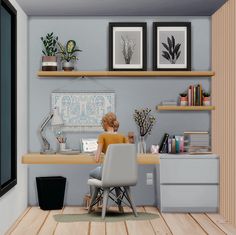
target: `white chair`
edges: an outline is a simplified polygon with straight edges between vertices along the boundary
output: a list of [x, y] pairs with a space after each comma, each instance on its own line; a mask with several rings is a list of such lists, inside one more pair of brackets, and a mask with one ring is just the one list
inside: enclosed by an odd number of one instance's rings
[[[96, 204], [103, 198], [102, 213], [102, 218], [104, 219], [106, 213], [108, 198], [111, 198], [118, 206], [120, 211], [123, 211], [122, 204], [123, 203], [126, 205], [130, 206], [135, 216], [137, 216], [136, 208], [131, 196], [130, 187], [137, 184], [137, 157], [134, 144], [110, 144], [107, 150], [103, 165], [102, 174], [102, 180], [94, 179], [89, 179], [88, 184], [95, 187], [95, 189], [91, 199], [91, 202], [89, 208], [89, 214], [91, 211], [93, 206]], [[124, 199], [126, 199], [129, 204], [125, 203]], [[115, 189], [116, 195], [113, 192]]]

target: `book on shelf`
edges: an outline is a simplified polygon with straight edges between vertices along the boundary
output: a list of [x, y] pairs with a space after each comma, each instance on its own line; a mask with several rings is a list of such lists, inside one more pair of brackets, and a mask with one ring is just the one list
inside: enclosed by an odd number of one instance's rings
[[183, 153], [184, 151], [184, 136], [170, 136], [169, 134], [165, 133], [162, 139], [160, 146], [159, 152], [162, 153]]
[[203, 104], [203, 100], [202, 95], [203, 97], [202, 93], [203, 95], [202, 85], [200, 84], [196, 84], [198, 85], [190, 85], [188, 89], [188, 105], [191, 106], [202, 106]]
[[184, 141], [185, 147], [185, 151], [191, 154], [191, 153], [195, 153], [195, 154], [199, 153], [203, 154], [204, 153], [211, 153], [210, 138], [210, 134], [207, 132], [184, 132], [184, 136], [185, 140]]
[[167, 133], [165, 133], [160, 143], [159, 153], [166, 153], [166, 151], [168, 148], [168, 142], [169, 134]]
[[177, 101], [173, 100], [165, 100], [161, 102], [161, 105], [164, 106], [177, 106]]

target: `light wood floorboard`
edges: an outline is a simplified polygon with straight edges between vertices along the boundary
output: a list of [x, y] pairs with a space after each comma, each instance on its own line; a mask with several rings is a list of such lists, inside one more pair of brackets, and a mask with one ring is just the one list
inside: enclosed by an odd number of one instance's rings
[[104, 222], [91, 222], [90, 225], [90, 235], [105, 235], [106, 233], [106, 223]]
[[168, 235], [172, 234], [170, 230], [167, 225], [163, 219], [161, 215], [157, 209], [153, 207], [145, 207], [145, 211], [151, 213], [158, 214], [159, 216], [159, 218], [151, 220], [150, 221], [151, 224], [156, 234], [163, 234]]
[[15, 228], [11, 234], [12, 235], [35, 235], [37, 234], [44, 222], [46, 218], [49, 213], [49, 211], [44, 211], [42, 210], [38, 207], [32, 207], [29, 211], [20, 222], [16, 228]]
[[[128, 221], [124, 222], [126, 223], [127, 230], [129, 235], [146, 235], [146, 234], [150, 235], [155, 234], [155, 233], [149, 220], [144, 220], [146, 221]], [[138, 207], [137, 210], [139, 212], [145, 212], [144, 208], [142, 207]], [[130, 211], [130, 209], [127, 210]]]
[[[89, 222], [74, 222], [70, 223], [59, 223], [57, 226], [54, 234], [57, 235], [87, 235], [89, 230]], [[63, 214], [78, 214], [87, 213], [87, 210], [84, 209], [80, 207], [65, 207], [64, 211], [63, 209]]]
[[225, 235], [226, 233], [224, 232], [209, 219], [210, 218], [206, 216], [208, 215], [196, 213], [191, 213], [191, 215], [195, 220], [204, 230], [205, 232], [206, 230], [207, 234], [212, 235]]
[[49, 235], [54, 234], [54, 232], [56, 229], [58, 223], [57, 223], [53, 217], [53, 216], [57, 214], [61, 214], [63, 210], [53, 210], [51, 211], [50, 211], [49, 215], [48, 215], [46, 220], [42, 226], [38, 234], [41, 235]]
[[31, 208], [32, 207], [28, 207], [21, 215], [15, 222], [11, 227], [5, 234], [6, 235], [10, 235], [16, 228], [22, 219], [24, 218]]
[[236, 235], [236, 228], [227, 221], [224, 217], [219, 214], [207, 214], [208, 217], [220, 228], [228, 235]]
[[[60, 235], [114, 235], [151, 235], [155, 234], [168, 235], [200, 235], [204, 234], [217, 235], [236, 235], [236, 228], [231, 225], [219, 214], [207, 214], [201, 213], [197, 214], [169, 213], [161, 213], [154, 207], [137, 207], [138, 212], [146, 212], [158, 214], [160, 217], [152, 220], [139, 221], [111, 222], [82, 222], [58, 223], [54, 220], [53, 215], [61, 213], [68, 214], [76, 214], [87, 213], [87, 210], [81, 207], [66, 207], [62, 210], [52, 211], [45, 211], [41, 210], [37, 207], [32, 207], [25, 211], [8, 231], [6, 235]], [[118, 210], [114, 206], [108, 209], [111, 210]], [[124, 208], [125, 212], [132, 211], [128, 208]]]
[[196, 223], [192, 217], [188, 214], [178, 213], [174, 214], [170, 213], [163, 213], [162, 215], [174, 235], [185, 235], [189, 234], [194, 235], [204, 235], [206, 234], [204, 230], [200, 227], [198, 223]]

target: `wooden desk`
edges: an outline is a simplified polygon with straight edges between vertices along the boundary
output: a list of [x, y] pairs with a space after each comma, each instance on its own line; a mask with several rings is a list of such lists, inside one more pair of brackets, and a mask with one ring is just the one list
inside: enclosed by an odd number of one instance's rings
[[[22, 156], [22, 163], [25, 164], [100, 164], [95, 162], [94, 156], [87, 154], [70, 155], [62, 154], [47, 154], [33, 153], [29, 153]], [[156, 154], [139, 154], [137, 159], [138, 163], [138, 164], [143, 165], [160, 164], [160, 156]], [[101, 162], [103, 161], [103, 157], [102, 156]]]

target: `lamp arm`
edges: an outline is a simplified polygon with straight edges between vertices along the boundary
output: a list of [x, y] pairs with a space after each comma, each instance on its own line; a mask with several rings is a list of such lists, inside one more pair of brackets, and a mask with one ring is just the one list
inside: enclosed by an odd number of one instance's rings
[[40, 132], [44, 132], [43, 131], [48, 122], [52, 119], [53, 115], [53, 114], [50, 113], [41, 125], [40, 130]]
[[45, 136], [43, 134], [44, 129], [50, 120], [52, 119], [53, 115], [54, 114], [49, 114], [45, 120], [42, 124], [40, 128], [40, 136], [43, 142], [43, 153], [45, 150], [49, 150], [50, 148], [50, 144], [47, 140]]

